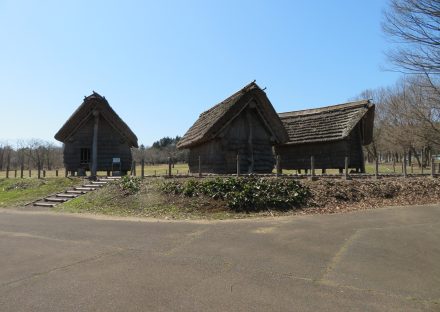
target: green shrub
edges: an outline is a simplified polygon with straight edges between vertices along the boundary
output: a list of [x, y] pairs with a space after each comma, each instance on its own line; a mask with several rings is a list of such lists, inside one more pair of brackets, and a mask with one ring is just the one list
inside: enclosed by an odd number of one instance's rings
[[124, 176], [119, 180], [119, 184], [122, 190], [123, 190], [128, 194], [135, 194], [140, 191], [141, 183], [141, 179], [137, 177], [128, 176]]
[[192, 179], [184, 181], [175, 180], [163, 182], [160, 186], [160, 190], [167, 194], [181, 195], [187, 197], [194, 197], [205, 196], [217, 200], [224, 200], [230, 208], [238, 211], [245, 210], [245, 211], [271, 208], [282, 209], [286, 209], [299, 206], [305, 203], [310, 196], [310, 192], [307, 187], [302, 186], [299, 182], [291, 179], [247, 177], [232, 178], [221, 178], [202, 180], [196, 180]]

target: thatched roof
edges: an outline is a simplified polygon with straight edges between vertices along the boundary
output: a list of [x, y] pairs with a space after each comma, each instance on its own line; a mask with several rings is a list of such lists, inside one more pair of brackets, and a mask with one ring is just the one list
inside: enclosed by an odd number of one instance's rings
[[138, 147], [137, 137], [136, 136], [127, 125], [116, 113], [110, 106], [107, 100], [102, 96], [95, 92], [93, 94], [85, 98], [83, 102], [64, 124], [60, 130], [56, 134], [54, 138], [64, 143], [66, 143], [71, 136], [91, 117], [95, 109], [99, 110], [101, 116], [120, 134], [126, 139], [130, 147]]
[[220, 103], [201, 114], [198, 119], [182, 138], [177, 145], [178, 148], [187, 148], [204, 143], [216, 137], [224, 126], [239, 115], [239, 114], [250, 102], [255, 101], [257, 109], [274, 136], [275, 143], [280, 144], [287, 140], [287, 134], [277, 114], [265, 93], [255, 82], [252, 82]]
[[279, 115], [288, 133], [289, 139], [285, 144], [297, 144], [323, 142], [341, 140], [346, 138], [357, 124], [361, 123], [363, 137], [362, 138], [362, 145], [371, 144], [373, 131], [374, 113], [375, 105], [368, 99], [359, 101], [314, 109], [305, 110], [281, 113]]

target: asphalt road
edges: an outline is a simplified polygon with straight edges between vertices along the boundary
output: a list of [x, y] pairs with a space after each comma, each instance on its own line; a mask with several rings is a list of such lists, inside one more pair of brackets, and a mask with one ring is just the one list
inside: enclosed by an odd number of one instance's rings
[[440, 311], [440, 206], [422, 206], [379, 209], [339, 215], [306, 216], [253, 220], [208, 222], [112, 220], [42, 212], [0, 210], [0, 311], [268, 311]]

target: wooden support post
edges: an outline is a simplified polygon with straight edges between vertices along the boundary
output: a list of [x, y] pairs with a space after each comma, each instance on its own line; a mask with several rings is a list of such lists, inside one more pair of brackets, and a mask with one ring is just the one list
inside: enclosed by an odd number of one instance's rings
[[57, 177], [59, 176], [59, 172], [57, 168], [55, 171], [56, 178]]
[[396, 171], [395, 164], [396, 166], [395, 160], [393, 157], [392, 167], [393, 165], [393, 173], [397, 172]]
[[65, 176], [67, 179], [68, 175], [68, 171], [65, 167]]
[[144, 173], [145, 162], [143, 158], [141, 161], [141, 178], [144, 179], [145, 173], [144, 175], [145, 171]]
[[46, 170], [43, 169], [43, 178], [47, 177], [46, 176]]
[[23, 179], [24, 177], [24, 165], [22, 164], [20, 168], [20, 178]]
[[435, 176], [435, 160], [433, 156], [431, 159], [431, 177], [434, 178]]
[[37, 178], [40, 179], [41, 177], [41, 169], [39, 164], [38, 167], [37, 172], [38, 170], [37, 174]]
[[310, 166], [310, 179], [313, 180], [311, 181], [316, 180], [315, 169], [315, 160], [314, 156], [311, 156], [310, 161], [311, 161]]
[[156, 178], [157, 173], [156, 169], [155, 171], [154, 169], [154, 175]]
[[375, 179], [379, 179], [379, 163], [377, 157], [375, 160]]
[[410, 166], [411, 170], [410, 168], [411, 171], [410, 171], [412, 175], [414, 173], [413, 166], [414, 168], [414, 164], [412, 162]]
[[172, 175], [172, 164], [171, 157], [168, 157], [168, 176], [171, 177]]
[[99, 113], [98, 109], [93, 111], [94, 121], [93, 139], [92, 144], [92, 156], [91, 175], [92, 177], [96, 177], [97, 173], [98, 163], [98, 139], [99, 119]]
[[344, 160], [344, 166], [345, 168], [344, 173], [345, 171], [344, 178], [345, 180], [349, 180], [352, 178], [349, 175], [349, 157], [346, 156]]
[[131, 175], [134, 176], [136, 176], [136, 161], [133, 160], [132, 163]]
[[202, 176], [201, 167], [201, 156], [198, 156], [198, 174], [200, 178]]
[[236, 159], [236, 163], [237, 169], [236, 167], [236, 172], [237, 178], [240, 174], [240, 157], [239, 153], [237, 153]]
[[325, 175], [326, 173], [326, 169], [324, 168], [322, 168], [322, 175]]
[[9, 167], [7, 167], [6, 170], [6, 178], [9, 178]]
[[17, 169], [15, 169], [14, 172], [14, 178], [17, 178]]
[[406, 155], [404, 155], [403, 162], [403, 175], [406, 179], [407, 175], [407, 164]]
[[29, 179], [31, 176], [31, 169], [29, 169]]
[[423, 176], [424, 172], [424, 151], [422, 148], [421, 153], [421, 173]]
[[282, 171], [280, 161], [280, 155], [276, 155], [276, 175], [278, 176], [282, 174]]

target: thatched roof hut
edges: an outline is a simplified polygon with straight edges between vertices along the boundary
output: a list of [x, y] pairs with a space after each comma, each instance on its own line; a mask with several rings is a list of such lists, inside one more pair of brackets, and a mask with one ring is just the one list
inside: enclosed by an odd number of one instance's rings
[[344, 168], [345, 162], [345, 157], [349, 157], [349, 167], [364, 172], [364, 163], [362, 146], [370, 144], [372, 140], [375, 106], [369, 99], [314, 109], [289, 112], [278, 114], [288, 134], [289, 140], [281, 145], [276, 146], [276, 153], [281, 157], [281, 168], [286, 169], [310, 169], [310, 157], [315, 156], [315, 168], [329, 169], [334, 168]]
[[238, 153], [240, 157], [240, 172], [271, 172], [274, 165], [272, 146], [276, 144], [281, 144], [287, 140], [287, 134], [280, 119], [265, 93], [256, 83], [252, 82], [220, 103], [201, 114], [199, 118], [180, 140], [177, 146], [180, 149], [188, 148], [190, 150], [189, 157], [189, 167], [192, 172], [198, 172], [199, 158], [201, 159], [201, 172], [222, 173], [233, 173], [237, 171], [236, 158]]
[[102, 96], [95, 92], [84, 99], [83, 103], [78, 108], [70, 117], [56, 134], [54, 138], [64, 143], [64, 162], [66, 169], [73, 173], [79, 170], [91, 170], [93, 175], [98, 171], [108, 171], [117, 169], [112, 166], [115, 160], [120, 159], [120, 166], [116, 168], [123, 173], [130, 169], [132, 160], [131, 151], [132, 147], [138, 147], [137, 137], [120, 117], [116, 113], [110, 106], [107, 100]]

